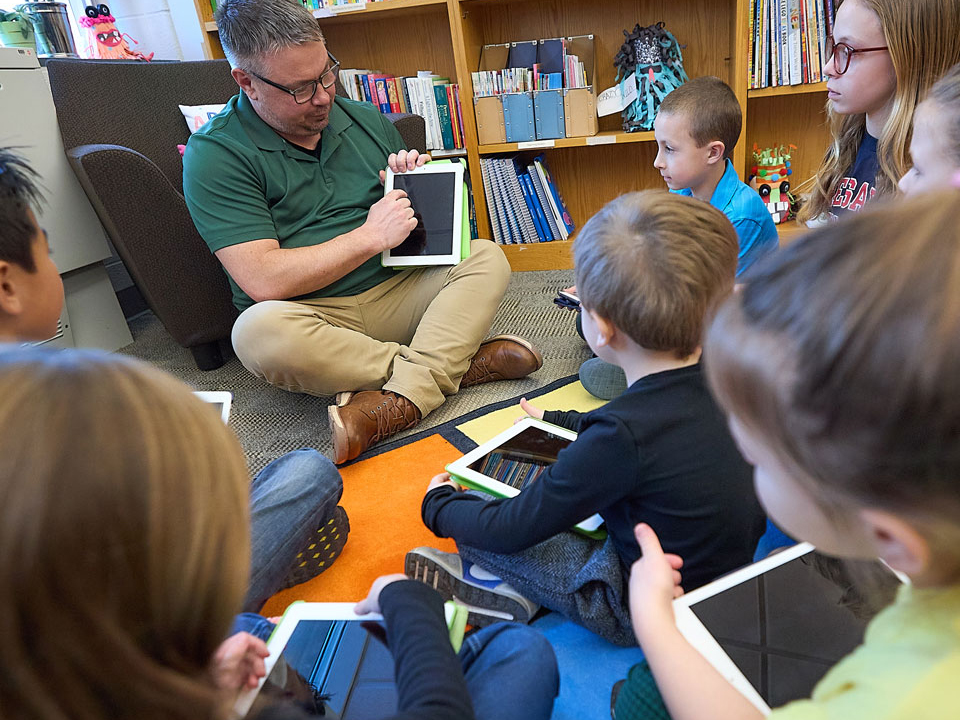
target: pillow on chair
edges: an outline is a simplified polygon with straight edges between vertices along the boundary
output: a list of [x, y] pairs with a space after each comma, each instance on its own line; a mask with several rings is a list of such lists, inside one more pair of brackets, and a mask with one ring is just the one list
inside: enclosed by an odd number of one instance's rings
[[179, 105], [178, 106], [186, 121], [190, 132], [192, 134], [202, 127], [205, 123], [222, 111], [226, 104], [208, 104], [206, 105], [189, 106]]

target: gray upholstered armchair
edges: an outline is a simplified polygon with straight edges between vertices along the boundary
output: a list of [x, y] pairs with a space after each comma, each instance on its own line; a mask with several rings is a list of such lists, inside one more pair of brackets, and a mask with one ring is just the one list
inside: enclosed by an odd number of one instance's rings
[[[190, 349], [199, 368], [213, 369], [223, 364], [219, 341], [229, 336], [236, 315], [225, 273], [195, 229], [182, 195], [182, 163], [176, 145], [185, 143], [190, 134], [178, 106], [224, 103], [238, 91], [226, 61], [151, 63], [75, 60], [50, 60], [47, 67], [65, 149], [72, 166], [125, 266], [151, 309], [180, 346]], [[424, 119], [414, 115], [389, 116], [410, 148], [425, 149]]]

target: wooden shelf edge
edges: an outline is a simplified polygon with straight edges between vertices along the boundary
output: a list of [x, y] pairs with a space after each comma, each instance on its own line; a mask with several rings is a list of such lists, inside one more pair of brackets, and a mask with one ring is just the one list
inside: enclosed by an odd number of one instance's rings
[[790, 221], [777, 225], [780, 247], [784, 247], [801, 237], [811, 230], [810, 228], [795, 221]]
[[314, 17], [325, 20], [360, 17], [379, 12], [394, 12], [414, 8], [419, 8], [442, 5], [446, 6], [448, 0], [381, 0], [377, 2], [369, 2], [361, 9], [332, 11], [327, 8], [312, 11]]
[[527, 271], [573, 269], [572, 240], [565, 241], [553, 241], [540, 243], [500, 245], [513, 271], [518, 272]]
[[486, 155], [499, 153], [560, 148], [632, 143], [643, 142], [655, 142], [653, 131], [630, 133], [611, 131], [605, 131], [593, 136], [566, 138], [544, 141], [534, 141], [523, 143], [507, 143], [480, 145], [478, 151], [480, 155]]
[[749, 99], [768, 97], [793, 95], [813, 93], [826, 91], [826, 82], [822, 82], [811, 84], [809, 83], [803, 84], [762, 88], [749, 90], [747, 95]]

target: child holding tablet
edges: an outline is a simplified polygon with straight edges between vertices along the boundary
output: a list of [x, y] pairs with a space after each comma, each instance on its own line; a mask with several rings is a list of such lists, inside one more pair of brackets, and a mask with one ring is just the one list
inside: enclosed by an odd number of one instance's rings
[[[225, 718], [239, 688], [254, 686], [263, 673], [264, 642], [247, 634], [224, 639], [245, 592], [249, 568], [250, 535], [247, 467], [238, 441], [215, 413], [182, 383], [143, 363], [100, 352], [0, 349], [0, 617], [2, 624], [0, 702], [5, 717], [92, 720]], [[548, 720], [557, 688], [556, 666], [548, 642], [531, 628], [503, 625], [467, 638], [458, 659], [450, 644], [439, 597], [423, 585], [395, 577], [377, 582], [359, 611], [383, 610], [395, 661], [400, 717], [468, 720], [483, 707], [488, 717]], [[524, 699], [494, 715], [489, 711], [512, 692]], [[269, 717], [304, 717], [294, 707]]]
[[[406, 573], [476, 606], [472, 621], [483, 623], [506, 617], [527, 622], [538, 604], [556, 610], [615, 643], [634, 644], [626, 601], [627, 568], [639, 555], [632, 528], [642, 519], [659, 529], [671, 551], [686, 553], [689, 580], [699, 585], [750, 561], [765, 522], [752, 491], [750, 469], [735, 447], [721, 414], [706, 389], [700, 362], [700, 334], [708, 311], [733, 288], [738, 252], [737, 232], [723, 213], [700, 200], [661, 191], [630, 193], [611, 202], [585, 224], [574, 245], [576, 279], [582, 306], [584, 336], [598, 357], [624, 368], [629, 386], [622, 395], [592, 413], [548, 413], [543, 419], [579, 432], [577, 439], [558, 454], [557, 461], [516, 497], [489, 501], [461, 492], [445, 473], [433, 479], [422, 505], [423, 521], [439, 536], [456, 538], [460, 556], [420, 547], [407, 555]], [[595, 512], [604, 518], [609, 535], [605, 543], [566, 531]], [[544, 414], [525, 404], [531, 416]]]
[[[960, 699], [956, 678], [960, 672], [960, 478], [960, 378], [955, 365], [960, 353], [960, 205], [957, 191], [927, 194], [820, 229], [777, 255], [742, 292], [728, 299], [707, 333], [708, 377], [741, 449], [755, 464], [756, 491], [771, 517], [793, 536], [810, 541], [824, 553], [851, 558], [880, 558], [913, 581], [869, 625], [864, 644], [826, 674], [809, 698], [772, 712], [774, 720], [933, 718], [956, 717]], [[636, 532], [643, 556], [633, 567], [629, 589], [634, 628], [673, 720], [761, 718], [761, 714], [682, 638], [674, 623], [671, 601], [680, 591], [681, 558], [663, 554], [651, 527], [640, 525]]]

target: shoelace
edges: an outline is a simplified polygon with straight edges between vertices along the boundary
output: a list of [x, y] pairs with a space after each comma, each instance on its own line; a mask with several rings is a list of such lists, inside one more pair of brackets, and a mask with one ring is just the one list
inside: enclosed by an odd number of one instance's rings
[[388, 401], [383, 401], [368, 412], [377, 420], [377, 431], [370, 443], [375, 442], [382, 438], [390, 435], [409, 426], [409, 422], [397, 402], [393, 403], [392, 413]]

